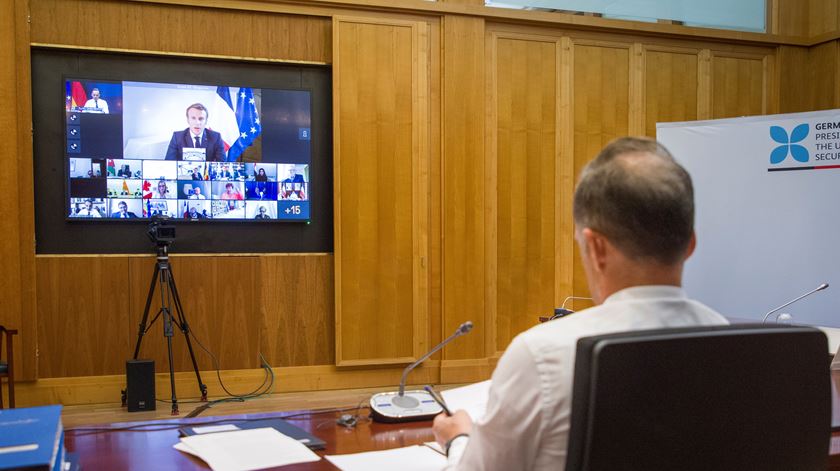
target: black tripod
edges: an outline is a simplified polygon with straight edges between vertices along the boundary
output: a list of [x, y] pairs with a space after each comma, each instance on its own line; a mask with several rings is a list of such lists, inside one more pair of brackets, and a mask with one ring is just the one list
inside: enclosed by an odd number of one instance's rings
[[[139, 330], [133, 358], [138, 359], [142, 339], [144, 335], [162, 315], [164, 332], [167, 344], [172, 401], [172, 415], [178, 415], [178, 409], [175, 385], [172, 346], [173, 324], [179, 328], [184, 335], [200, 390], [202, 402], [207, 400], [207, 388], [201, 379], [190, 338], [190, 330], [183, 310], [169, 262], [168, 249], [169, 241], [157, 240], [157, 257], [142, 319], [139, 325]], [[156, 281], [159, 286], [161, 307], [147, 327], [147, 322], [153, 297]], [[173, 317], [171, 307], [174, 303], [177, 319]]]

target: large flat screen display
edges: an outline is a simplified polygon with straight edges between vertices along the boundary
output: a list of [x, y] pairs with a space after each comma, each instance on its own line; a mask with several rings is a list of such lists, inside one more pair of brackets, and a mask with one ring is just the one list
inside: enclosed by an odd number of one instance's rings
[[266, 89], [220, 85], [95, 80], [67, 77], [64, 81], [67, 188], [66, 214], [69, 219], [147, 219], [158, 214], [186, 220], [310, 221], [311, 93], [307, 90]]

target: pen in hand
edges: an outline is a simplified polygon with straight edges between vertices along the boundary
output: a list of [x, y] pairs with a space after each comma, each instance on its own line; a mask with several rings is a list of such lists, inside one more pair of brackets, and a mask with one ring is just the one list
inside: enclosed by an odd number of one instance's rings
[[448, 416], [452, 416], [452, 413], [444, 400], [437, 391], [435, 391], [431, 385], [424, 386], [424, 390], [428, 392], [435, 401], [440, 405], [444, 412]]

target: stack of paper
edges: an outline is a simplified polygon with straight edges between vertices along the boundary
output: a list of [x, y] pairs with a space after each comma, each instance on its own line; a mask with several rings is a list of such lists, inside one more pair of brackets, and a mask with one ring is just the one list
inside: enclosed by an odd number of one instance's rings
[[187, 436], [240, 430], [245, 429], [272, 428], [285, 435], [295, 439], [302, 443], [312, 450], [317, 450], [324, 449], [326, 445], [324, 441], [301, 428], [281, 419], [275, 418], [260, 420], [241, 421], [223, 425], [201, 426], [190, 427], [190, 426], [183, 427], [179, 430], [181, 434]]
[[175, 449], [197, 456], [204, 461], [215, 471], [247, 471], [282, 466], [291, 464], [317, 461], [321, 458], [298, 441], [279, 432], [271, 427], [255, 429], [205, 434], [183, 437], [180, 442], [174, 445]]
[[379, 451], [340, 455], [327, 455], [326, 459], [343, 471], [390, 471], [396, 470], [405, 471], [437, 471], [443, 469], [447, 464], [446, 457], [428, 447], [420, 445]]
[[474, 423], [484, 416], [487, 406], [489, 395], [489, 391], [491, 380], [485, 381], [447, 390], [441, 392], [441, 395], [452, 412], [463, 409], [469, 414]]

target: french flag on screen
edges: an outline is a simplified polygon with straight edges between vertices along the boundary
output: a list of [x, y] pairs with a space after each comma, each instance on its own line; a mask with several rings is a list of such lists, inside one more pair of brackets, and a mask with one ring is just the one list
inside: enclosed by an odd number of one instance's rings
[[237, 161], [245, 150], [260, 136], [261, 128], [259, 115], [253, 93], [252, 88], [224, 87], [217, 87], [217, 97], [214, 115], [219, 117], [218, 121], [213, 117], [214, 130], [221, 133], [224, 142], [227, 155], [227, 161]]

